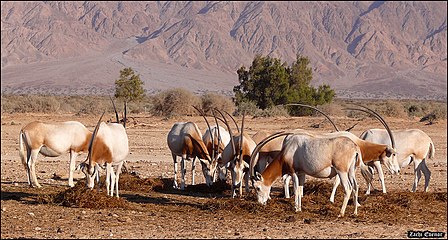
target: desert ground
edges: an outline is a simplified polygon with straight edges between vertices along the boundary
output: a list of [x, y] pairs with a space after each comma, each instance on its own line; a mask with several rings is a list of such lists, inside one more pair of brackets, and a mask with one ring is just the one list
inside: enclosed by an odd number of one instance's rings
[[[198, 116], [188, 116], [169, 119], [141, 114], [133, 114], [127, 127], [130, 149], [127, 164], [128, 173], [122, 173], [120, 180], [120, 198], [107, 197], [104, 189], [85, 190], [85, 180], [82, 172], [75, 172], [75, 188], [68, 188], [68, 154], [54, 158], [43, 158], [40, 154], [36, 168], [39, 182], [43, 187], [39, 189], [29, 187], [26, 180], [26, 173], [18, 155], [18, 135], [21, 127], [34, 120], [49, 122], [76, 120], [85, 124], [92, 131], [99, 116], [70, 114], [1, 114], [1, 238], [227, 238], [395, 238], [407, 238], [408, 230], [420, 231], [443, 232], [446, 239], [447, 225], [447, 121], [440, 120], [430, 126], [413, 119], [385, 118], [392, 129], [417, 128], [427, 133], [435, 144], [435, 158], [428, 161], [428, 166], [432, 173], [429, 192], [423, 193], [424, 177], [420, 181], [416, 194], [410, 192], [414, 178], [413, 164], [403, 169], [399, 176], [385, 172], [387, 194], [378, 191], [381, 187], [376, 174], [374, 185], [377, 190], [370, 195], [365, 195], [366, 184], [358, 170], [357, 179], [360, 186], [360, 204], [357, 217], [353, 215], [354, 207], [350, 200], [344, 217], [338, 218], [343, 193], [339, 187], [334, 205], [328, 201], [333, 179], [315, 179], [307, 176], [302, 203], [302, 212], [294, 212], [294, 199], [284, 199], [280, 180], [275, 183], [271, 193], [272, 199], [264, 206], [258, 204], [252, 192], [234, 200], [230, 196], [230, 186], [224, 183], [216, 184], [211, 188], [206, 187], [199, 162], [196, 168], [196, 186], [188, 186], [184, 191], [172, 189], [173, 161], [166, 142], [167, 134], [174, 123], [180, 121], [195, 121], [203, 132], [207, 129], [204, 120]], [[313, 124], [323, 122], [323, 117], [282, 117], [258, 118], [246, 117], [245, 129], [251, 135], [260, 130], [270, 130], [275, 131], [300, 128], [318, 132], [329, 132], [334, 131], [329, 123], [325, 122], [318, 128], [312, 128]], [[369, 118], [360, 119], [340, 117], [334, 120], [342, 130], [360, 122], [352, 131], [357, 136], [365, 129], [382, 127], [376, 120]], [[191, 182], [191, 165], [187, 163], [187, 185]], [[86, 158], [86, 154], [81, 154], [77, 160], [78, 164]], [[114, 117], [111, 112], [105, 119]]]

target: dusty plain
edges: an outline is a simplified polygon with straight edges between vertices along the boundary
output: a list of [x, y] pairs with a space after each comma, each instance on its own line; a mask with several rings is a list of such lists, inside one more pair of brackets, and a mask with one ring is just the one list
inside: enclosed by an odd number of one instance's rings
[[[335, 205], [328, 201], [332, 179], [315, 179], [308, 176], [304, 197], [302, 202], [303, 210], [297, 213], [293, 212], [293, 199], [283, 199], [280, 181], [276, 182], [271, 194], [272, 200], [265, 206], [258, 205], [252, 193], [242, 198], [231, 199], [229, 187], [217, 192], [206, 188], [199, 163], [196, 168], [197, 187], [182, 191], [171, 189], [173, 174], [173, 162], [166, 141], [166, 136], [173, 123], [179, 121], [195, 121], [203, 132], [206, 126], [204, 120], [196, 115], [167, 119], [142, 114], [132, 115], [127, 130], [130, 146], [130, 154], [127, 160], [128, 169], [142, 179], [159, 179], [164, 185], [160, 188], [149, 190], [143, 184], [141, 189], [130, 190], [122, 187], [120, 193], [125, 205], [120, 208], [91, 208], [41, 201], [55, 194], [70, 190], [67, 184], [68, 170], [68, 154], [55, 158], [44, 158], [40, 155], [36, 168], [39, 181], [43, 186], [40, 190], [27, 185], [26, 174], [18, 156], [18, 134], [21, 127], [34, 120], [54, 122], [72, 120], [81, 121], [92, 131], [99, 116], [67, 114], [1, 114], [1, 238], [184, 238], [350, 238], [406, 238], [409, 230], [420, 231], [443, 232], [446, 239], [447, 221], [447, 123], [444, 119], [428, 126], [415, 119], [386, 118], [392, 129], [417, 128], [426, 132], [435, 143], [435, 158], [427, 162], [432, 173], [429, 193], [422, 193], [424, 177], [420, 181], [417, 193], [410, 193], [414, 176], [413, 164], [403, 169], [401, 175], [396, 176], [386, 173], [387, 194], [376, 191], [368, 197], [364, 195], [366, 184], [359, 171], [356, 177], [360, 186], [360, 206], [358, 216], [353, 215], [353, 205], [349, 202], [345, 217], [337, 218], [342, 202], [342, 189], [338, 189]], [[245, 124], [247, 132], [251, 135], [262, 129], [274, 131], [301, 128], [319, 132], [332, 132], [331, 125], [326, 121], [318, 128], [312, 128], [311, 124], [323, 122], [322, 117], [284, 117], [256, 118], [248, 117]], [[367, 128], [382, 126], [376, 121], [366, 117], [351, 131], [357, 135]], [[361, 119], [334, 118], [341, 129], [346, 129]], [[78, 171], [74, 178], [78, 185], [84, 184], [84, 175]], [[191, 164], [187, 163], [187, 185], [191, 182]], [[375, 188], [380, 190], [380, 184], [375, 174]], [[86, 154], [82, 154], [77, 158], [78, 163], [85, 159]], [[125, 186], [124, 181], [131, 178], [122, 177], [120, 186]], [[98, 194], [106, 195], [103, 188]], [[111, 203], [117, 199], [110, 198]]]

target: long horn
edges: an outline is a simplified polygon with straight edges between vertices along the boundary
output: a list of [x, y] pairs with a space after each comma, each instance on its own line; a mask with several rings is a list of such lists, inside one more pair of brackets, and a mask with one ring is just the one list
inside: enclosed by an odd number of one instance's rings
[[214, 144], [214, 136], [213, 138], [212, 133], [210, 125], [206, 117], [205, 116], [204, 112], [197, 107], [193, 105], [192, 105], [200, 114], [204, 119], [207, 125], [210, 135], [211, 135], [213, 149], [212, 147], [212, 154], [211, 152], [212, 156], [211, 155], [213, 161], [214, 158], [214, 150], [213, 152]]
[[315, 110], [323, 115], [328, 119], [335, 129], [335, 130], [339, 132], [340, 131], [333, 121], [331, 119], [329, 116], [319, 109], [315, 107], [309, 105], [297, 103], [292, 103], [290, 104], [285, 104], [285, 106], [298, 106], [307, 107]]
[[350, 131], [357, 125], [360, 123], [358, 122], [356, 123], [352, 126], [346, 129], [345, 131], [349, 132]]
[[123, 124], [124, 128], [126, 128], [127, 114], [127, 101], [125, 101], [124, 104], [124, 115]]
[[224, 111], [233, 121], [238, 131], [239, 134], [240, 132], [240, 130], [237, 123], [231, 114], [230, 114], [226, 111]]
[[111, 96], [109, 95], [111, 101], [113, 105], [114, 110], [116, 117], [117, 123], [119, 123], [119, 118], [116, 108], [115, 104]]
[[374, 116], [376, 118], [382, 123], [389, 135], [391, 141], [392, 147], [393, 148], [395, 148], [395, 142], [391, 131], [389, 127], [382, 117], [377, 113], [374, 111], [365, 107], [363, 107], [367, 109], [367, 110], [355, 108], [345, 108], [342, 110], [350, 110], [361, 111], [369, 114]]
[[255, 157], [264, 145], [268, 143], [270, 141], [281, 136], [289, 135], [290, 134], [294, 134], [291, 132], [286, 132], [282, 131], [273, 134], [265, 138], [259, 143], [257, 145], [253, 151], [251, 155], [249, 169], [250, 173], [250, 177], [253, 178], [254, 176], [254, 167], [256, 164], [258, 160], [259, 159], [255, 160]]
[[88, 151], [88, 155], [86, 161], [89, 160], [89, 168], [90, 170], [91, 163], [91, 159], [93, 147], [93, 143], [100, 126], [101, 121], [103, 116], [104, 116], [105, 112], [105, 110], [99, 119], [92, 134], [92, 136], [89, 143]]
[[[219, 154], [220, 147], [222, 140], [221, 138], [219, 126], [216, 115], [214, 111], [214, 109], [211, 110], [215, 121], [216, 127], [217, 131], [216, 129], [218, 135], [217, 138], [218, 143], [217, 144], [218, 147], [217, 152]], [[213, 133], [213, 137], [214, 139], [214, 135]]]
[[242, 121], [240, 137], [239, 146], [239, 156], [238, 160], [240, 164], [241, 164], [243, 160], [242, 159], [243, 143], [243, 137], [244, 139], [243, 134], [244, 124], [245, 116], [245, 112], [243, 112], [243, 116]]
[[231, 145], [232, 146], [233, 156], [237, 155], [236, 154], [236, 149], [233, 137], [234, 136], [228, 123], [225, 117], [221, 111], [217, 109], [215, 109], [222, 117], [224, 120], [223, 122], [226, 126], [229, 132]]

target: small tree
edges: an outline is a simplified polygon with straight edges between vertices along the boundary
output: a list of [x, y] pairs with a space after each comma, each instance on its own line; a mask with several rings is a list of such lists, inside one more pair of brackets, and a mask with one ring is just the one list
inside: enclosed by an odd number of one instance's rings
[[[248, 102], [253, 102], [261, 109], [265, 109], [270, 108], [276, 105], [290, 103], [301, 103], [315, 106], [331, 102], [335, 96], [335, 92], [331, 89], [329, 85], [320, 85], [317, 89], [310, 85], [313, 78], [312, 73], [312, 68], [308, 66], [311, 61], [305, 56], [297, 55], [296, 61], [289, 67], [279, 59], [257, 55], [248, 71], [243, 65], [237, 72], [240, 85], [234, 87], [235, 99], [236, 105], [239, 107], [241, 103]], [[295, 107], [291, 107], [288, 112], [293, 115], [310, 115], [313, 111], [309, 109]]]
[[132, 68], [128, 67], [130, 68], [125, 68], [120, 71], [120, 78], [115, 81], [115, 97], [122, 100], [126, 102], [138, 101], [143, 99], [145, 96], [145, 91], [143, 88], [143, 83], [140, 79], [140, 76], [135, 74]]

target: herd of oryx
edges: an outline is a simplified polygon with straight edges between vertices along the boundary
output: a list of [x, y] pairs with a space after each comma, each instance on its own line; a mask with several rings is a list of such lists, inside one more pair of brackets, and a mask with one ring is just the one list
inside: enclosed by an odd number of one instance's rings
[[[381, 163], [393, 174], [399, 174], [400, 170], [414, 161], [414, 181], [411, 191], [415, 192], [422, 173], [426, 176], [424, 190], [427, 191], [431, 174], [425, 161], [434, 157], [434, 144], [427, 134], [418, 129], [391, 130], [384, 119], [376, 112], [364, 106], [346, 109], [361, 111], [370, 114], [379, 120], [386, 129], [367, 129], [358, 137], [348, 131], [340, 131], [334, 123], [325, 113], [314, 107], [301, 104], [289, 104], [312, 108], [323, 114], [332, 124], [337, 132], [329, 133], [315, 133], [301, 129], [273, 133], [262, 130], [251, 136], [244, 131], [244, 113], [240, 128], [230, 113], [216, 109], [211, 110], [215, 125], [210, 125], [206, 115], [201, 109], [195, 107], [207, 123], [207, 129], [203, 136], [197, 125], [192, 122], [176, 122], [167, 135], [167, 143], [174, 161], [174, 178], [173, 187], [185, 190], [186, 160], [192, 160], [192, 184], [194, 184], [195, 159], [199, 159], [207, 186], [211, 186], [217, 179], [226, 180], [228, 170], [231, 176], [232, 197], [243, 194], [243, 177], [245, 184], [245, 191], [249, 193], [249, 179], [256, 193], [258, 202], [265, 205], [269, 197], [272, 184], [280, 177], [284, 184], [285, 197], [289, 198], [289, 180], [293, 180], [295, 204], [295, 211], [301, 211], [301, 199], [306, 175], [318, 178], [335, 178], [330, 200], [333, 203], [337, 187], [341, 183], [345, 194], [339, 216], [343, 216], [349, 199], [353, 192], [354, 214], [357, 214], [358, 200], [358, 186], [355, 176], [356, 167], [360, 169], [362, 175], [367, 182], [367, 194], [369, 194], [373, 179], [374, 168], [377, 170], [382, 187], [382, 192], [387, 193]], [[123, 125], [119, 121], [117, 112], [114, 105], [117, 122], [102, 122], [102, 114], [92, 133], [81, 122], [73, 121], [52, 124], [35, 121], [28, 124], [21, 129], [19, 137], [19, 149], [21, 160], [26, 169], [29, 186], [41, 187], [37, 180], [35, 166], [38, 153], [52, 158], [70, 152], [69, 186], [74, 186], [73, 177], [74, 170], [81, 170], [85, 174], [87, 187], [92, 189], [96, 181], [99, 185], [100, 168], [105, 168], [107, 195], [118, 197], [118, 185], [121, 169], [129, 152], [128, 138], [125, 127], [126, 119], [126, 105]], [[88, 153], [86, 160], [77, 166], [75, 164], [77, 155], [82, 152]], [[178, 171], [177, 157], [181, 157], [181, 178], [179, 186], [177, 175]], [[237, 133], [233, 132], [229, 124], [228, 117], [233, 120]]]

